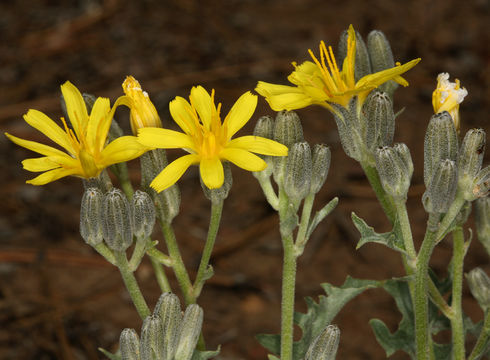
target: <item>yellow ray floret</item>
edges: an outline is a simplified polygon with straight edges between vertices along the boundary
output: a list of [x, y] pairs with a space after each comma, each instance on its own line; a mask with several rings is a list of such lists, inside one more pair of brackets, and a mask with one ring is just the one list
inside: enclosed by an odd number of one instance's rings
[[67, 82], [60, 87], [65, 101], [68, 116], [71, 128], [62, 117], [62, 128], [42, 112], [30, 109], [24, 116], [24, 120], [30, 125], [45, 135], [64, 150], [32, 141], [19, 138], [8, 133], [4, 134], [16, 144], [43, 155], [43, 157], [27, 159], [22, 162], [24, 169], [33, 172], [44, 172], [26, 183], [36, 185], [43, 185], [69, 175], [85, 178], [97, 177], [103, 169], [113, 164], [130, 160], [139, 156], [148, 149], [140, 144], [135, 136], [123, 136], [106, 145], [107, 137], [116, 106], [111, 109], [109, 99], [105, 98], [97, 98], [89, 115], [81, 93], [73, 84]]
[[432, 101], [435, 114], [445, 111], [449, 112], [454, 122], [457, 131], [459, 132], [460, 125], [459, 110], [459, 105], [464, 99], [468, 93], [468, 91], [460, 86], [460, 82], [457, 78], [454, 83], [449, 81], [449, 73], [440, 73], [437, 78], [437, 86], [432, 95]]
[[392, 68], [364, 76], [356, 82], [354, 73], [355, 67], [356, 43], [356, 34], [351, 24], [348, 30], [347, 53], [340, 71], [331, 46], [327, 47], [322, 40], [319, 47], [319, 58], [309, 49], [309, 53], [313, 61], [306, 61], [298, 66], [294, 63], [295, 70], [289, 75], [288, 79], [294, 86], [272, 84], [260, 81], [255, 89], [260, 95], [264, 96], [274, 111], [300, 109], [315, 104], [331, 108], [331, 102], [345, 107], [353, 96], [357, 96], [361, 105], [371, 91], [389, 80], [393, 80], [406, 87], [409, 83], [400, 76], [418, 63], [421, 59], [415, 59], [403, 65], [398, 64]]
[[263, 171], [267, 165], [265, 161], [253, 153], [275, 156], [286, 156], [288, 151], [287, 147], [270, 139], [254, 136], [245, 136], [232, 139], [235, 134], [249, 121], [255, 110], [257, 103], [257, 96], [247, 92], [238, 99], [222, 122], [220, 112], [222, 104], [215, 105], [214, 96], [214, 90], [209, 94], [202, 86], [192, 87], [188, 101], [181, 97], [176, 97], [169, 105], [171, 115], [183, 132], [160, 128], [141, 128], [138, 132], [138, 139], [143, 145], [154, 148], [181, 148], [191, 153], [177, 159], [171, 163], [152, 181], [151, 185], [158, 193], [171, 186], [182, 176], [190, 165], [199, 164], [201, 177], [204, 183], [208, 188], [213, 189], [221, 187], [224, 181], [224, 174], [222, 161], [229, 161], [242, 168], [249, 171]]

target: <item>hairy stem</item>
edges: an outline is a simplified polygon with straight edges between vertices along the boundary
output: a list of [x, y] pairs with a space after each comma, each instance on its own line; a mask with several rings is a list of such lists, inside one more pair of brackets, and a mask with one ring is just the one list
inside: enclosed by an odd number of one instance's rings
[[464, 236], [462, 227], [457, 227], [453, 232], [453, 257], [452, 262], [453, 270], [452, 297], [451, 308], [454, 315], [451, 319], [452, 338], [453, 350], [453, 360], [465, 360], [465, 345], [462, 308], [462, 291], [463, 275], [464, 251]]

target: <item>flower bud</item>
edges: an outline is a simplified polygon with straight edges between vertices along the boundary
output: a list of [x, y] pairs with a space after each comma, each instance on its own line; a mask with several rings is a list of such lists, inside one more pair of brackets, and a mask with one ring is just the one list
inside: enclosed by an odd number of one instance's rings
[[458, 157], [458, 183], [461, 189], [462, 189], [466, 192], [471, 192], [474, 179], [477, 174], [480, 170], [482, 165], [486, 139], [484, 130], [480, 129], [470, 129], [465, 136]]
[[[279, 111], [275, 119], [273, 140], [274, 140], [290, 148], [295, 143], [303, 141], [303, 130], [299, 116], [294, 111]], [[277, 184], [282, 185], [285, 174], [287, 158], [285, 157], [272, 157], [273, 165], [273, 176]]]
[[488, 166], [483, 169], [479, 171], [474, 180], [472, 192], [472, 196], [469, 196], [467, 200], [471, 201], [483, 197], [488, 196], [490, 192], [490, 166]]
[[427, 189], [433, 176], [435, 171], [441, 160], [450, 159], [448, 160], [456, 161], [458, 152], [458, 140], [456, 130], [450, 115], [446, 111], [432, 116], [426, 132], [424, 144], [424, 182]]
[[424, 194], [422, 200], [425, 210], [429, 213], [446, 213], [454, 199], [457, 188], [457, 170], [454, 161], [447, 159], [441, 161], [435, 171], [430, 183], [429, 187]]
[[[368, 51], [365, 43], [361, 35], [356, 31], [355, 32], [356, 37], [355, 42], [356, 46], [355, 53], [355, 68], [354, 73], [356, 82], [363, 77], [371, 73], [371, 66]], [[348, 31], [344, 30], [340, 36], [338, 48], [338, 54], [339, 64], [342, 64], [344, 60], [347, 55], [348, 47]]]
[[103, 241], [103, 236], [102, 225], [103, 221], [102, 212], [104, 196], [98, 188], [90, 187], [84, 193], [81, 201], [80, 220], [80, 234], [88, 245], [95, 246]]
[[385, 93], [377, 91], [373, 91], [368, 97], [363, 107], [366, 128], [365, 141], [367, 147], [370, 151], [374, 152], [377, 147], [384, 146], [389, 146], [393, 141], [395, 125], [395, 116], [393, 110], [393, 106], [389, 96]]
[[306, 354], [304, 360], [335, 360], [336, 355], [340, 339], [340, 332], [339, 328], [335, 325], [328, 325], [314, 340], [310, 345]]
[[490, 280], [486, 273], [482, 269], [477, 267], [469, 272], [466, 276], [470, 290], [473, 296], [477, 301], [482, 309], [486, 312], [490, 306]]
[[[390, 195], [396, 198], [406, 198], [409, 186], [410, 186], [411, 174], [410, 170], [407, 164], [409, 161], [402, 158], [399, 152], [392, 147], [385, 146], [377, 149], [375, 155], [376, 167], [384, 190]], [[410, 157], [409, 152], [407, 157]]]
[[180, 333], [182, 321], [182, 316], [179, 299], [174, 293], [163, 293], [160, 297], [155, 307], [154, 314], [159, 315], [162, 321], [163, 329], [164, 359], [173, 359], [174, 355], [176, 351]]
[[163, 332], [162, 321], [158, 315], [151, 315], [146, 317], [144, 321], [142, 326], [140, 346], [140, 352], [141, 360], [158, 360], [163, 359]]
[[134, 193], [131, 204], [131, 213], [132, 219], [133, 233], [136, 237], [144, 239], [149, 237], [152, 233], [155, 221], [155, 208], [152, 200], [149, 195], [145, 192], [138, 190]]
[[459, 132], [460, 125], [459, 114], [459, 105], [464, 99], [468, 93], [465, 88], [461, 88], [459, 80], [457, 78], [454, 83], [449, 81], [449, 73], [440, 73], [437, 78], [437, 86], [432, 95], [432, 101], [434, 113], [440, 113], [444, 111], [448, 112], [454, 123], [456, 131]]
[[121, 332], [120, 339], [120, 346], [121, 360], [140, 360], [140, 345], [138, 336], [135, 330], [127, 328]]
[[201, 184], [204, 194], [208, 200], [215, 204], [219, 203], [223, 201], [227, 198], [233, 182], [232, 175], [230, 167], [228, 163], [223, 163], [224, 176], [224, 180], [223, 185], [219, 188], [213, 189], [209, 189], [204, 183], [201, 177]]
[[127, 76], [122, 85], [128, 104], [127, 104], [130, 108], [130, 118], [131, 128], [134, 135], [137, 135], [137, 129], [145, 127], [162, 127], [162, 123], [154, 105], [153, 104], [150, 99], [147, 92], [143, 91], [138, 81], [133, 76]]
[[484, 245], [486, 249], [488, 254], [490, 255], [490, 197], [486, 197], [480, 198], [475, 201], [475, 221], [478, 239]]
[[[253, 135], [263, 137], [269, 139], [273, 139], [274, 133], [274, 119], [270, 116], [262, 116], [257, 122]], [[257, 172], [253, 172], [253, 175], [257, 178], [262, 178], [266, 179], [272, 175], [273, 169], [273, 162], [271, 156], [263, 155], [258, 155], [267, 163], [267, 167], [265, 170]]]
[[409, 149], [408, 148], [405, 143], [396, 143], [393, 147], [396, 152], [405, 165], [407, 173], [409, 174], [409, 178], [410, 180], [413, 174], [414, 168], [412, 160]]
[[284, 189], [290, 200], [295, 206], [299, 205], [299, 202], [308, 195], [310, 188], [312, 172], [312, 160], [310, 147], [307, 142], [300, 142], [292, 145], [287, 158], [286, 171], [284, 179]]
[[140, 157], [141, 171], [141, 175], [142, 179], [141, 184], [142, 188], [150, 195], [154, 202], [156, 211], [158, 212], [159, 219], [171, 223], [175, 216], [179, 213], [181, 200], [180, 195], [180, 190], [176, 184], [158, 193], [150, 186], [151, 181], [168, 165], [164, 149], [155, 149], [145, 153]]
[[331, 160], [331, 152], [328, 146], [321, 144], [315, 144], [312, 151], [312, 171], [310, 189], [310, 193], [314, 194], [318, 193], [325, 182], [328, 174]]
[[337, 125], [342, 147], [347, 155], [355, 160], [360, 161], [363, 159], [363, 144], [364, 140], [361, 134], [362, 128], [363, 128], [357, 115], [357, 97], [353, 97], [350, 101], [347, 108], [337, 104], [330, 104], [335, 109], [334, 118]]
[[196, 304], [192, 304], [187, 307], [184, 316], [182, 326], [177, 348], [174, 359], [177, 360], [189, 360], [191, 359], [197, 343], [201, 330], [203, 319], [203, 309]]
[[[372, 72], [374, 73], [391, 68], [395, 67], [394, 57], [389, 43], [384, 33], [378, 30], [373, 30], [368, 34], [367, 41], [367, 46], [371, 64]], [[392, 80], [391, 80], [379, 86], [378, 89], [387, 93], [391, 99], [393, 98], [393, 94], [399, 84]]]
[[105, 241], [109, 248], [115, 251], [124, 251], [132, 244], [133, 238], [129, 203], [125, 195], [118, 189], [113, 189], [105, 195], [103, 207], [103, 236]]

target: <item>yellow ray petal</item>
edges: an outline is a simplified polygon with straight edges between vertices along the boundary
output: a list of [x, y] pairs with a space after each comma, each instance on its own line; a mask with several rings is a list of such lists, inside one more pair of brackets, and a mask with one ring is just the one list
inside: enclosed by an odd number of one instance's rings
[[199, 162], [199, 156], [194, 154], [190, 154], [181, 157], [177, 159], [171, 163], [160, 172], [151, 183], [150, 186], [158, 192], [162, 191], [173, 185], [184, 173], [188, 168], [190, 166]]
[[195, 146], [194, 142], [192, 138], [186, 134], [172, 130], [160, 128], [142, 128], [138, 130], [138, 141], [142, 144], [149, 147], [156, 148], [170, 149], [171, 148], [185, 148], [195, 150]]
[[104, 146], [108, 131], [107, 122], [107, 118], [109, 114], [110, 110], [110, 102], [108, 98], [102, 98], [98, 97], [93, 106], [88, 122], [87, 126], [86, 135], [87, 144], [89, 148], [98, 152], [102, 151]]
[[[399, 79], [399, 75], [409, 70], [415, 66], [421, 59], [417, 58], [405, 64], [391, 68], [375, 73], [367, 75], [360, 79], [356, 84], [356, 88], [366, 86], [373, 85], [378, 86], [384, 83], [389, 80], [394, 79]], [[405, 84], [401, 84], [405, 86], [408, 85], [405, 81]]]
[[287, 110], [289, 111], [303, 108], [311, 105], [316, 104], [315, 100], [306, 94], [302, 93], [287, 93], [289, 94], [273, 95], [275, 96], [266, 97], [266, 100], [269, 104], [272, 110], [276, 111]]
[[255, 90], [256, 92], [265, 97], [269, 96], [285, 94], [294, 93], [302, 93], [302, 90], [294, 86], [283, 85], [267, 83], [268, 82], [259, 81]]
[[54, 169], [46, 172], [30, 180], [26, 181], [26, 183], [34, 185], [44, 185], [50, 182], [52, 182], [66, 176], [72, 175], [77, 173], [77, 169], [69, 169], [57, 168], [59, 169]]
[[67, 113], [70, 121], [75, 132], [78, 138], [80, 138], [80, 134], [84, 131], [88, 120], [88, 115], [86, 106], [82, 96], [80, 92], [71, 82], [68, 81], [61, 85], [61, 89], [66, 106]]
[[206, 186], [210, 189], [215, 189], [219, 188], [223, 185], [224, 181], [224, 172], [222, 164], [219, 158], [212, 158], [208, 159], [201, 159], [200, 166], [200, 174], [203, 181]]
[[62, 147], [72, 154], [75, 154], [75, 151], [66, 132], [51, 119], [47, 115], [37, 110], [31, 109], [24, 115], [24, 119], [28, 124], [42, 133], [52, 140], [54, 142]]
[[248, 151], [242, 149], [236, 148], [226, 148], [220, 153], [220, 157], [227, 160], [244, 169], [250, 171], [260, 171], [264, 170], [267, 166], [266, 162], [256, 155], [255, 155]]
[[201, 120], [204, 126], [209, 130], [211, 125], [212, 108], [214, 105], [210, 95], [202, 86], [198, 86], [191, 89], [190, 97], [191, 103], [195, 108], [198, 113]]
[[227, 144], [227, 148], [236, 148], [245, 150], [265, 155], [278, 156], [287, 156], [288, 152], [288, 148], [284, 145], [270, 139], [265, 138], [256, 136], [244, 136], [237, 138], [233, 139]]
[[169, 106], [170, 114], [174, 120], [185, 133], [189, 134], [193, 134], [195, 130], [195, 124], [194, 111], [188, 101], [181, 97], [177, 97], [170, 102]]
[[4, 134], [13, 142], [18, 145], [45, 156], [66, 156], [65, 153], [53, 147], [36, 142], [22, 139], [7, 133]]
[[227, 134], [228, 140], [249, 121], [255, 111], [257, 104], [257, 96], [252, 94], [251, 92], [246, 92], [237, 100], [229, 112], [224, 121], [224, 125], [227, 129]]
[[99, 163], [105, 167], [117, 163], [131, 160], [136, 158], [140, 156], [145, 152], [149, 150], [149, 148], [141, 144], [135, 136], [123, 136], [116, 139], [107, 145], [100, 154], [100, 159]]
[[49, 157], [42, 157], [40, 158], [32, 158], [26, 159], [22, 161], [23, 168], [28, 171], [35, 172], [42, 172], [54, 169], [60, 167], [59, 163], [55, 162]]

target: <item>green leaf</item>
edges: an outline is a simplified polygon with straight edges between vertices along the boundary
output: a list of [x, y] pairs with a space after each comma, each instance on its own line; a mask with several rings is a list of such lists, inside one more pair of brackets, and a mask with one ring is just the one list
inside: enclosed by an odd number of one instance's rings
[[191, 360], [205, 360], [216, 357], [220, 352], [220, 346], [218, 346], [218, 349], [214, 351], [204, 351], [194, 350]]
[[121, 354], [120, 356], [119, 351], [115, 354], [113, 354], [106, 350], [102, 348], [98, 348], [98, 350], [104, 354], [105, 356], [111, 360], [121, 360]]
[[406, 254], [406, 251], [403, 242], [402, 237], [398, 234], [400, 234], [399, 224], [397, 220], [395, 221], [393, 229], [391, 232], [385, 233], [380, 234], [375, 232], [373, 228], [369, 226], [360, 218], [353, 212], [351, 216], [354, 224], [357, 229], [360, 233], [361, 237], [357, 245], [356, 249], [358, 249], [367, 243], [373, 242], [382, 244], [396, 251]]
[[[294, 321], [302, 330], [302, 338], [293, 344], [293, 360], [299, 360], [303, 359], [310, 344], [334, 318], [346, 303], [367, 289], [381, 286], [383, 282], [371, 280], [361, 280], [348, 277], [341, 287], [336, 287], [329, 284], [322, 284], [322, 286], [328, 296], [320, 296], [318, 303], [308, 296], [305, 300], [307, 304], [307, 313], [303, 313], [295, 312]], [[279, 356], [280, 350], [280, 335], [270, 335], [262, 334], [257, 336], [258, 341], [266, 348], [274, 354]]]

